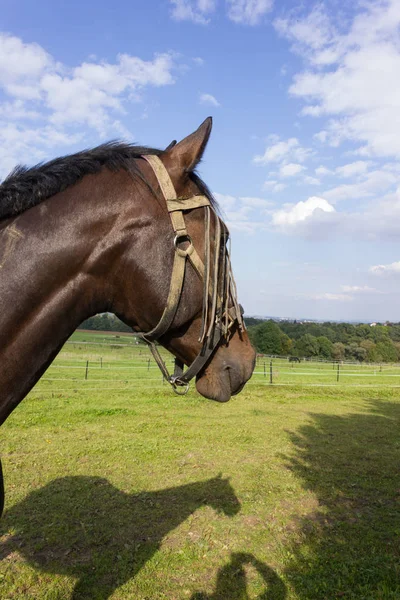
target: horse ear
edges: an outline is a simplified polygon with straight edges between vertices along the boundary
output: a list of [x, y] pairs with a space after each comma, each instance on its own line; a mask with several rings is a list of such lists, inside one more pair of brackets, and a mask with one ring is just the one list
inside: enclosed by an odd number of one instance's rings
[[185, 171], [191, 171], [194, 169], [201, 159], [208, 141], [212, 127], [212, 118], [208, 117], [200, 126], [197, 130], [172, 147], [169, 152], [170, 156], [174, 163], [176, 163]]
[[176, 139], [175, 141], [174, 139], [167, 147], [165, 150], [165, 152], [169, 152], [177, 143]]

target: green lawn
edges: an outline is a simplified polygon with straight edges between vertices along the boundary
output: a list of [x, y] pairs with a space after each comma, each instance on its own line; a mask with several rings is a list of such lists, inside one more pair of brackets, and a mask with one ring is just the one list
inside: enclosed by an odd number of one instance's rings
[[[186, 397], [177, 397], [162, 381], [146, 349], [121, 336], [93, 345], [93, 333], [78, 332], [32, 392], [2, 427], [1, 447], [6, 483], [6, 510], [0, 525], [0, 599], [94, 600], [98, 599], [285, 600], [343, 599], [386, 600], [400, 598], [400, 404], [396, 388], [374, 385], [395, 381], [350, 374], [336, 385], [332, 365], [273, 363], [274, 381], [287, 384], [270, 386], [261, 362], [246, 390], [225, 405], [203, 399], [192, 390]], [[373, 367], [350, 367], [358, 372], [373, 373]], [[396, 367], [383, 367], [383, 374], [396, 373]], [[308, 387], [311, 382], [330, 385]], [[351, 387], [356, 382], [368, 387]]]

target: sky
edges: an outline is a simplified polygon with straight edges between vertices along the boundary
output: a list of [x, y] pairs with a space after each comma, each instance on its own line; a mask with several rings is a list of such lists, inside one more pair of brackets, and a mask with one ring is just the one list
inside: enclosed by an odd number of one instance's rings
[[0, 181], [18, 162], [30, 165], [118, 138], [160, 148], [193, 132], [208, 115], [213, 116], [213, 130], [199, 173], [217, 197], [232, 235], [232, 259], [241, 302], [248, 315], [359, 321], [399, 321], [400, 248], [400, 0], [327, 1], [257, 0], [150, 0], [110, 1], [3, 0], [0, 16]]

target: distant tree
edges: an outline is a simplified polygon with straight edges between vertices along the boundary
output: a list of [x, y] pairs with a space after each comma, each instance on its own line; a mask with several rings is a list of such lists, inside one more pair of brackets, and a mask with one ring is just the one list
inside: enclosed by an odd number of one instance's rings
[[364, 348], [366, 351], [366, 360], [369, 362], [373, 362], [377, 360], [377, 356], [376, 345], [371, 339], [365, 339], [360, 342], [360, 347]]
[[371, 335], [371, 339], [377, 343], [378, 342], [384, 342], [390, 339], [389, 336], [389, 329], [391, 328], [381, 325], [377, 325], [374, 327], [370, 327]]
[[372, 328], [367, 324], [360, 324], [355, 327], [354, 334], [354, 338], [356, 338], [358, 342], [360, 338], [364, 340], [367, 339], [372, 338], [372, 332], [370, 331], [374, 328]]
[[389, 335], [394, 342], [400, 342], [400, 325], [398, 324], [393, 324], [392, 326], [388, 328], [389, 332]]
[[314, 357], [318, 356], [319, 352], [319, 343], [316, 337], [309, 334], [305, 334], [295, 342], [295, 355], [298, 356], [310, 357]]
[[332, 353], [332, 358], [335, 360], [344, 360], [345, 356], [345, 345], [341, 342], [336, 342], [333, 344]]
[[293, 343], [293, 342], [290, 337], [281, 331], [280, 333], [281, 349], [280, 354], [286, 355], [290, 353], [292, 349]]
[[326, 337], [325, 336], [321, 336], [317, 338], [317, 339], [319, 346], [319, 353], [318, 353], [321, 358], [328, 359], [328, 360], [332, 358], [333, 346], [332, 342]]
[[251, 340], [257, 351], [264, 354], [283, 354], [282, 347], [283, 343], [287, 345], [289, 344], [289, 338], [283, 334], [278, 325], [273, 320], [269, 320], [249, 329]]
[[265, 319], [253, 317], [249, 317], [245, 316], [244, 319], [247, 328], [248, 327], [249, 328], [260, 324], [264, 322], [266, 320]]
[[398, 355], [396, 347], [390, 338], [385, 341], [377, 342], [376, 349], [377, 357], [378, 361], [387, 362], [396, 362], [398, 359]]
[[326, 359], [342, 360], [346, 357], [350, 360], [374, 362], [400, 360], [400, 323], [378, 324], [372, 328], [369, 324], [335, 323], [331, 322], [319, 323], [309, 323], [285, 321], [279, 322], [261, 320], [256, 318], [246, 318], [250, 337], [259, 352], [271, 354], [283, 354], [287, 355], [312, 357], [320, 356]]
[[128, 332], [132, 333], [132, 328], [122, 322], [119, 318], [114, 315], [110, 313], [103, 313], [89, 318], [82, 322], [78, 327], [78, 329], [84, 329], [102, 331]]
[[365, 360], [367, 355], [367, 351], [363, 348], [359, 346], [357, 342], [351, 342], [351, 343], [345, 346], [345, 357], [349, 360], [353, 360], [361, 362]]

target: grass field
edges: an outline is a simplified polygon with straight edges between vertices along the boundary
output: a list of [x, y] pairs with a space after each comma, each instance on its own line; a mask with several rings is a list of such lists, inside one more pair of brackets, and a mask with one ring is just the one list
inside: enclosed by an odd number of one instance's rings
[[6, 510], [0, 525], [0, 599], [91, 600], [119, 599], [148, 600], [312, 600], [317, 599], [398, 600], [400, 596], [400, 405], [399, 396], [400, 368], [341, 365], [339, 382], [333, 365], [273, 361], [273, 386], [269, 385], [269, 362], [259, 361], [255, 376], [241, 394], [224, 405], [203, 399], [192, 390], [186, 397], [175, 396], [149, 358], [148, 350], [134, 344], [132, 338], [77, 332], [32, 392], [2, 427], [1, 448], [6, 484]]

